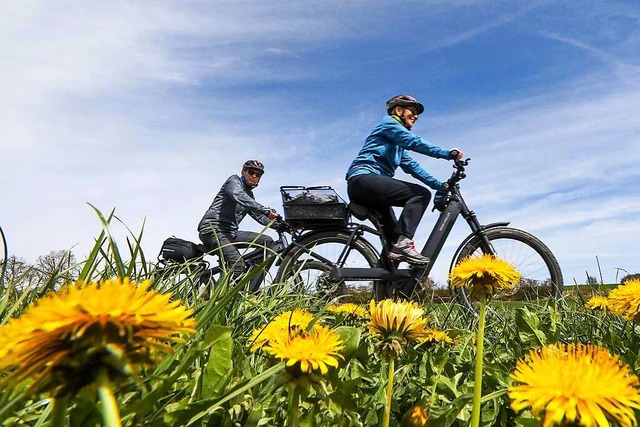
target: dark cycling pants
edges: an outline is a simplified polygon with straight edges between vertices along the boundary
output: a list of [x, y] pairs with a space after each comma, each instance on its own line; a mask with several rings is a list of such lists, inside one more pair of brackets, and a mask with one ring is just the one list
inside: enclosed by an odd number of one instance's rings
[[[214, 233], [200, 233], [199, 238], [209, 251], [220, 249], [222, 253], [222, 257], [228, 270], [232, 272], [232, 278], [237, 279], [244, 273], [245, 265], [239, 250], [243, 248], [255, 248], [255, 251], [261, 252], [261, 256], [256, 258], [258, 264], [262, 262], [275, 246], [274, 240], [269, 235], [248, 231], [239, 231], [232, 233], [217, 231]], [[250, 289], [256, 291], [264, 277], [264, 273], [260, 272], [252, 279]]]
[[[372, 174], [353, 176], [348, 182], [348, 194], [351, 201], [377, 211], [382, 215], [382, 221], [386, 238], [393, 244], [401, 234], [413, 239], [418, 226], [423, 215], [430, 202], [431, 193], [427, 188], [420, 185], [395, 179], [390, 177]], [[392, 208], [394, 206], [404, 208], [398, 221]]]

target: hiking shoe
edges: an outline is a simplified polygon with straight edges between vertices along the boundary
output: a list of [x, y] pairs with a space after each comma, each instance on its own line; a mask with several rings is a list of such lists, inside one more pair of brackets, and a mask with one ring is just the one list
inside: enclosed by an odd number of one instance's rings
[[389, 259], [393, 261], [403, 261], [409, 263], [409, 264], [424, 265], [428, 264], [430, 262], [429, 258], [423, 255], [416, 250], [414, 242], [411, 240], [403, 240], [405, 241], [398, 242], [393, 245], [389, 254]]

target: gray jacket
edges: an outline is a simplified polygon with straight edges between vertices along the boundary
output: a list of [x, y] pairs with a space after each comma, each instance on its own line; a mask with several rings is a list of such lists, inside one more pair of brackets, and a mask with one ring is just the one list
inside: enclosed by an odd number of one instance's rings
[[198, 233], [211, 233], [213, 227], [217, 231], [234, 234], [238, 231], [240, 223], [244, 218], [248, 214], [258, 222], [265, 225], [270, 222], [269, 218], [264, 214], [271, 210], [257, 202], [251, 190], [238, 175], [232, 175], [227, 179], [214, 199], [211, 205], [202, 218], [198, 226]]

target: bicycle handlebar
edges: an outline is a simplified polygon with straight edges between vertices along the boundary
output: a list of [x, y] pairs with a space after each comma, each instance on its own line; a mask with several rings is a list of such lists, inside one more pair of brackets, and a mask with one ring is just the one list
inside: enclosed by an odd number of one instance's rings
[[454, 164], [453, 167], [455, 170], [447, 182], [449, 187], [453, 187], [460, 181], [466, 177], [465, 168], [469, 163], [470, 158], [465, 158], [467, 159], [454, 160]]
[[454, 160], [453, 168], [455, 169], [450, 178], [446, 181], [445, 186], [437, 191], [434, 197], [432, 211], [438, 210], [442, 211], [450, 199], [451, 190], [455, 188], [459, 182], [466, 177], [465, 168], [468, 164], [471, 158]]
[[276, 218], [274, 220], [275, 229], [279, 234], [286, 233], [292, 234], [293, 228], [290, 224], [286, 222], [286, 221], [282, 216], [278, 214]]

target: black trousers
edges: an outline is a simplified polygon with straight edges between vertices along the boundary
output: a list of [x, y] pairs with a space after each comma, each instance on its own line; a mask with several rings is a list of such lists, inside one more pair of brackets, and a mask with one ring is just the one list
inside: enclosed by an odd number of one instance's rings
[[[216, 233], [200, 233], [199, 238], [209, 251], [220, 249], [224, 263], [231, 272], [234, 279], [239, 278], [243, 273], [245, 268], [243, 260], [239, 250], [243, 248], [255, 248], [254, 250], [262, 253], [261, 257], [257, 257], [258, 263], [263, 261], [268, 253], [272, 253], [267, 249], [274, 249], [275, 245], [275, 241], [268, 235], [249, 231], [238, 231], [235, 233], [228, 233], [220, 231], [216, 231]], [[260, 272], [252, 279], [250, 287], [252, 291], [256, 291], [264, 276], [264, 272]]]
[[[390, 177], [372, 174], [358, 175], [349, 179], [347, 188], [349, 197], [351, 201], [377, 211], [381, 214], [385, 237], [393, 244], [401, 234], [413, 239], [420, 221], [430, 202], [431, 194], [427, 188], [418, 184], [398, 180]], [[403, 207], [399, 220], [396, 218], [392, 206]]]

